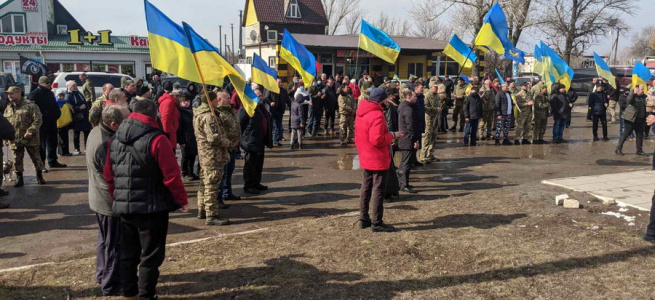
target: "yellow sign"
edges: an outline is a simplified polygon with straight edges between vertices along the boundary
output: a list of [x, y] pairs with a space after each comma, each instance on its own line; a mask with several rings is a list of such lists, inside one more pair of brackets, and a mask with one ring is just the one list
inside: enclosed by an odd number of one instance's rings
[[90, 32], [87, 32], [85, 36], [81, 37], [79, 28], [74, 30], [68, 30], [69, 36], [69, 41], [66, 43], [69, 45], [84, 45], [85, 43], [81, 41], [84, 40], [88, 44], [94, 44], [97, 40], [97, 45], [104, 46], [111, 46], [115, 45], [111, 41], [111, 36], [112, 30], [104, 30], [98, 31], [98, 36], [94, 35]]

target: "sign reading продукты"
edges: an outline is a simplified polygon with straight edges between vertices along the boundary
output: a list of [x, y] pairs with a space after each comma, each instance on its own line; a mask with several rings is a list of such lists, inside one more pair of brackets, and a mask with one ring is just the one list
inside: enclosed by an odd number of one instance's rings
[[48, 38], [46, 33], [30, 33], [32, 32], [21, 35], [0, 35], [0, 45], [5, 46], [33, 45], [44, 45], [48, 44]]

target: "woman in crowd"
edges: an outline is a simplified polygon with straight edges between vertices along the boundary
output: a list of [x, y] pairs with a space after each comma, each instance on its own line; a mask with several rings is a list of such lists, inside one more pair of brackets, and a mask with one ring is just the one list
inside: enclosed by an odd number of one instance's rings
[[[67, 81], [67, 91], [65, 99], [71, 106], [73, 110], [73, 121], [71, 125], [74, 132], [73, 144], [75, 150], [73, 154], [78, 155], [82, 153], [80, 143], [80, 133], [84, 133], [84, 141], [85, 145], [92, 127], [92, 126], [89, 120], [89, 108], [87, 102], [81, 92], [79, 92], [77, 83], [74, 81]], [[67, 139], [63, 141], [67, 148]]]

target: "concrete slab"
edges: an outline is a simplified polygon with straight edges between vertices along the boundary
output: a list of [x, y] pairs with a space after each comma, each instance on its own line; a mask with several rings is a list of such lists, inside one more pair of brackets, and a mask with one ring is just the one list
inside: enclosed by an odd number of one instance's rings
[[655, 187], [655, 171], [645, 170], [627, 172], [589, 176], [581, 176], [546, 180], [542, 181], [543, 184], [561, 187], [580, 192], [586, 192], [605, 200], [611, 199], [619, 203], [642, 210], [649, 211], [651, 206], [651, 201]]

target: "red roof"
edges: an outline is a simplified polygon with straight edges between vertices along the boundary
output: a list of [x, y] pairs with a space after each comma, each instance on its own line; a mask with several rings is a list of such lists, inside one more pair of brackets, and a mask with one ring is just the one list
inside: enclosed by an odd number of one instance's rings
[[253, 1], [258, 21], [261, 23], [276, 24], [292, 24], [309, 25], [328, 26], [328, 21], [325, 14], [321, 0], [296, 0], [299, 5], [301, 16], [301, 18], [286, 18], [285, 1], [289, 1], [291, 0], [248, 0], [246, 3], [246, 13], [247, 15], [248, 1]]

